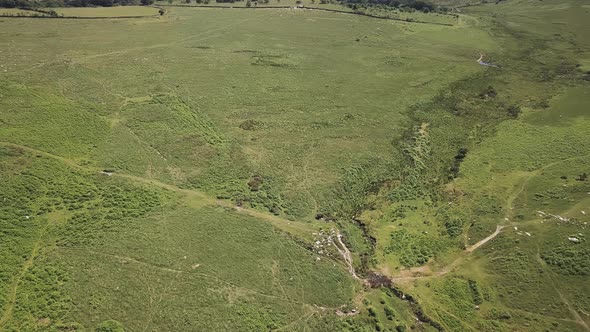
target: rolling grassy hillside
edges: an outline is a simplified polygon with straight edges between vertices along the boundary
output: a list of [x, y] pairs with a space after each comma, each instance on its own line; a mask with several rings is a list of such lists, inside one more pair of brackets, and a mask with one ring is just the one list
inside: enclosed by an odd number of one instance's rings
[[[432, 205], [421, 207], [398, 221], [410, 230], [416, 230], [414, 238], [440, 238], [440, 228], [429, 227], [436, 218], [448, 236], [456, 235], [456, 255], [424, 250], [420, 254], [431, 259], [427, 265], [397, 273], [399, 283], [405, 284], [404, 288], [418, 297], [426, 312], [450, 331], [495, 331], [499, 330], [540, 331], [588, 331], [588, 252], [587, 233], [590, 186], [584, 175], [588, 173], [590, 142], [585, 135], [588, 130], [588, 73], [583, 66], [590, 46], [581, 17], [587, 17], [588, 11], [582, 2], [516, 2], [474, 7], [468, 11], [480, 15], [481, 21], [495, 24], [494, 35], [502, 39], [505, 52], [493, 61], [503, 70], [488, 79], [492, 89], [481, 86], [480, 92], [459, 100], [450, 95], [451, 107], [463, 118], [473, 111], [478, 113], [476, 122], [481, 121], [484, 111], [492, 106], [508, 109], [513, 102], [519, 105], [521, 113], [512, 120], [503, 121], [482, 138], [480, 122], [467, 131], [468, 138], [463, 144], [467, 148], [466, 157], [455, 158], [459, 167], [458, 177], [444, 186], [445, 206], [437, 205], [429, 216], [426, 212]], [[461, 250], [490, 235], [499, 224], [503, 228], [499, 236], [470, 255]], [[383, 270], [391, 274], [391, 266], [407, 265], [398, 255], [384, 256]], [[406, 248], [401, 257], [421, 257]], [[384, 246], [390, 233], [382, 233]], [[429, 112], [425, 119], [438, 119]], [[441, 140], [430, 136], [431, 144]], [[427, 247], [422, 239], [418, 248]], [[399, 213], [399, 207], [391, 213]]]
[[[345, 14], [289, 9], [244, 10], [171, 7], [163, 17], [112, 20], [0, 19], [0, 247], [0, 331], [58, 330], [198, 330], [429, 331], [585, 331], [589, 325], [587, 224], [590, 214], [588, 115], [589, 8], [581, 1], [505, 1], [465, 8], [454, 26], [395, 22]], [[342, 233], [357, 272], [367, 283], [352, 278], [334, 242], [336, 229]], [[372, 271], [393, 282], [392, 287], [377, 287]], [[480, 66], [475, 60], [482, 54], [497, 67]], [[85, 9], [90, 17], [104, 9]]]

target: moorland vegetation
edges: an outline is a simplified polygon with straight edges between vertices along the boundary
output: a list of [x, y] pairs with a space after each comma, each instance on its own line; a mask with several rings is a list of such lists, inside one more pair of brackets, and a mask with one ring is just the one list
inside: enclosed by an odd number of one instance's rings
[[[452, 6], [455, 16], [408, 10], [390, 10], [403, 21], [297, 8], [257, 10], [195, 8], [175, 1], [165, 16], [128, 19], [81, 20], [0, 18], [0, 331], [279, 330], [320, 331], [587, 331], [590, 320], [588, 224], [590, 220], [590, 152], [588, 106], [590, 102], [590, 8], [583, 0], [505, 1], [466, 6], [464, 1], [436, 1], [437, 6]], [[97, 16], [104, 8], [58, 8], [54, 11]], [[146, 7], [121, 7], [127, 15]], [[481, 56], [497, 67], [483, 66], [476, 60]]]

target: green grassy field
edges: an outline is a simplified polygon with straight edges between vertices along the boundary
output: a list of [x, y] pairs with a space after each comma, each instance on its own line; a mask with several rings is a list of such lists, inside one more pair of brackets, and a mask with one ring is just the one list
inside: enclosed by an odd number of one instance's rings
[[[496, 35], [508, 39], [518, 37], [519, 44], [502, 43], [511, 62], [493, 59], [505, 70], [488, 81], [495, 92], [483, 85], [475, 98], [459, 101], [451, 99], [454, 111], [465, 117], [474, 110], [479, 113], [477, 122], [482, 122], [484, 111], [489, 107], [509, 109], [511, 104], [518, 103], [522, 113], [515, 119], [501, 122], [488, 134], [479, 123], [467, 132], [469, 138], [464, 144], [469, 151], [460, 164], [458, 177], [444, 187], [449, 206], [434, 209], [449, 236], [456, 219], [464, 237], [458, 237], [457, 254], [431, 254], [434, 258], [423, 268], [401, 271], [399, 280], [409, 292], [414, 293], [427, 312], [449, 330], [482, 331], [514, 330], [525, 331], [583, 331], [588, 330], [588, 246], [585, 237], [590, 219], [586, 213], [590, 206], [588, 183], [583, 175], [588, 173], [590, 143], [585, 135], [589, 128], [587, 110], [590, 103], [587, 82], [588, 74], [580, 64], [587, 58], [590, 44], [580, 17], [585, 14], [580, 2], [545, 2], [542, 6], [525, 1], [469, 8], [469, 13], [477, 13], [483, 22], [493, 12], [492, 22], [501, 24], [506, 30], [496, 30]], [[505, 226], [498, 237], [466, 258], [460, 248], [474, 244], [493, 232], [497, 225]], [[434, 232], [427, 225], [413, 226], [425, 218], [434, 218], [419, 208], [416, 212], [408, 213], [404, 223], [413, 222], [412, 230]], [[384, 256], [383, 270], [405, 262]], [[543, 19], [569, 23], [553, 27], [542, 23]], [[404, 251], [401, 256], [420, 257], [417, 253]], [[420, 245], [422, 252], [428, 259], [428, 246]], [[519, 59], [519, 49], [524, 50], [526, 55]], [[425, 118], [435, 119], [430, 112]], [[381, 235], [386, 242], [388, 232]], [[536, 46], [545, 44], [549, 49]]]
[[108, 7], [86, 8], [56, 8], [54, 9], [57, 13], [66, 17], [110, 17], [133, 16], [148, 16], [159, 15], [157, 8], [138, 6], [118, 6], [116, 7]]
[[[404, 109], [418, 101], [410, 92], [426, 100], [453, 80], [483, 70], [473, 65], [474, 51], [460, 30], [423, 25], [397, 24], [364, 18], [303, 11], [279, 10], [248, 13], [210, 9], [178, 9], [167, 19], [100, 24], [103, 33], [93, 34], [85, 42], [75, 38], [95, 29], [96, 22], [44, 22], [42, 35], [56, 35], [63, 43], [50, 45], [47, 54], [31, 54], [29, 63], [8, 63], [5, 74], [17, 78], [29, 75], [28, 82], [35, 82], [50, 69], [60, 73], [57, 86], [48, 87], [39, 83], [25, 86], [4, 84], [4, 93], [29, 104], [26, 109], [51, 98], [57, 110], [44, 112], [58, 126], [84, 119], [85, 134], [52, 131], [51, 127], [33, 129], [27, 118], [43, 116], [34, 111], [14, 113], [16, 125], [0, 135], [14, 142], [29, 145], [105, 168], [112, 168], [175, 183], [180, 186], [198, 188], [220, 197], [245, 200], [257, 205], [270, 205], [280, 213], [300, 218], [309, 218], [323, 205], [334, 200], [331, 187], [356, 167], [366, 167], [368, 172], [383, 173], [396, 159], [396, 150], [390, 146], [404, 125]], [[484, 33], [474, 30], [471, 39], [479, 48], [492, 49], [494, 44]], [[252, 192], [247, 184], [251, 175], [260, 175], [265, 180], [258, 192]], [[421, 41], [405, 50], [397, 46], [415, 38]], [[117, 31], [128, 25], [132, 27], [125, 36], [113, 38]], [[23, 48], [39, 41], [33, 36], [23, 39]], [[432, 43], [438, 38], [447, 38], [449, 44]], [[53, 51], [52, 47], [66, 47], [67, 53]], [[143, 37], [149, 31], [152, 40], [146, 44]], [[31, 130], [41, 130], [40, 135], [29, 135]], [[19, 98], [30, 93], [38, 98]], [[64, 135], [73, 135], [79, 139], [65, 139]], [[369, 115], [360, 113], [360, 109], [368, 110]], [[79, 109], [72, 113], [72, 105]], [[316, 78], [309, 81], [312, 72]]]
[[[56, 12], [58, 16], [62, 17], [99, 18], [103, 17], [106, 18], [128, 17], [141, 16], [156, 16], [160, 15], [157, 8], [152, 7], [134, 6], [117, 6], [117, 7], [73, 8], [74, 7], [64, 8], [49, 8]], [[26, 10], [15, 8], [0, 8], [0, 16], [50, 16], [46, 13], [39, 12], [32, 10]]]
[[[203, 0], [201, 3], [191, 0], [190, 4], [185, 1], [172, 1], [172, 4], [168, 1], [157, 1], [155, 5], [162, 6], [170, 5], [175, 6], [185, 6], [189, 7], [191, 6], [198, 7], [214, 6], [221, 7], [246, 7], [246, 1], [238, 1], [233, 3], [229, 2], [220, 2], [210, 1], [206, 4]], [[298, 5], [295, 0], [269, 0], [268, 3], [261, 1], [255, 5], [251, 1], [251, 7], [295, 7]], [[311, 7], [346, 10], [347, 7], [334, 3], [320, 3], [320, 1], [312, 0], [303, 0], [299, 3], [307, 7]]]
[[[508, 1], [463, 8], [458, 18], [436, 14], [398, 13], [399, 17], [454, 26], [382, 20], [347, 14], [297, 9], [253, 10], [169, 7], [162, 17], [112, 20], [0, 19], [0, 256], [0, 331], [110, 330], [143, 331], [260, 331], [264, 330], [325, 331], [586, 331], [590, 323], [587, 279], [590, 272], [587, 226], [590, 219], [590, 165], [588, 64], [590, 45], [587, 6], [580, 0], [545, 0], [541, 5], [534, 1]], [[143, 7], [57, 9], [63, 16], [120, 16], [157, 14], [158, 9]], [[383, 274], [394, 286], [372, 288], [352, 277], [334, 239], [337, 230], [342, 233], [357, 274], [372, 281], [371, 272]], [[477, 65], [480, 52], [499, 68]], [[498, 237], [488, 238], [500, 226]]]
[[[0, 8], [0, 16], [30, 16], [34, 14], [36, 13], [34, 12], [20, 9], [16, 8]], [[37, 14], [41, 15], [38, 13], [37, 13]]]
[[391, 8], [383, 6], [365, 6], [367, 7], [360, 6], [354, 10], [351, 6], [344, 5], [332, 1], [324, 3], [314, 0], [269, 0], [267, 4], [263, 1], [255, 3], [251, 1], [249, 7], [247, 1], [229, 2], [217, 2], [211, 1], [207, 3], [192, 1], [188, 3], [185, 1], [175, 1], [171, 2], [167, 1], [160, 1], [156, 2], [157, 5], [165, 8], [176, 7], [196, 7], [200, 8], [205, 7], [242, 8], [248, 8], [252, 9], [270, 7], [283, 7], [283, 9], [294, 9], [298, 6], [304, 6], [296, 11], [330, 10], [344, 13], [369, 15], [380, 18], [413, 22], [430, 23], [446, 25], [457, 25], [461, 22], [456, 15], [452, 13], [424, 13], [420, 11], [411, 11]]

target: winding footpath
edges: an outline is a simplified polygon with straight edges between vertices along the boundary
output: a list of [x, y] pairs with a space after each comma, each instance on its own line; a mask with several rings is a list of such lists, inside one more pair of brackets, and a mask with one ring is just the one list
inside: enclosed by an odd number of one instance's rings
[[[212, 198], [206, 194], [197, 190], [180, 188], [174, 185], [151, 179], [129, 174], [117, 173], [109, 173], [110, 176], [122, 178], [136, 182], [158, 187], [181, 194], [186, 199], [192, 202], [197, 201], [204, 205], [215, 205], [231, 209], [239, 213], [243, 213], [258, 219], [262, 219], [271, 223], [284, 231], [300, 233], [309, 230], [308, 226], [302, 223], [290, 220], [257, 210], [241, 207], [237, 207], [231, 202]], [[8, 303], [0, 319], [0, 326], [9, 320], [15, 305], [18, 287], [20, 280], [32, 265], [41, 244], [45, 229], [43, 227], [29, 257], [22, 267], [20, 273], [11, 284]], [[430, 275], [404, 277], [387, 275], [393, 281], [411, 280], [445, 275], [450, 272], [461, 263], [464, 257], [493, 239], [500, 233], [504, 226], [497, 225], [495, 232], [466, 249], [461, 256], [440, 271]], [[70, 159], [44, 151], [23, 145], [0, 141], [0, 146], [16, 148], [30, 153], [60, 161], [73, 168], [80, 170], [98, 174], [102, 172], [100, 168], [79, 165], [75, 160]], [[359, 277], [355, 270], [352, 255], [343, 240], [343, 235], [337, 232], [336, 239], [331, 241], [341, 256], [351, 276], [355, 279], [368, 284], [366, 279]], [[128, 257], [112, 256], [141, 264], [147, 264]], [[186, 272], [158, 267], [170, 272], [179, 273]]]
[[8, 298], [6, 302], [4, 310], [0, 318], [0, 327], [4, 326], [12, 317], [13, 312], [16, 304], [18, 287], [22, 280], [25, 276], [28, 270], [33, 266], [34, 260], [38, 255], [45, 234], [49, 225], [49, 222], [40, 229], [33, 245], [33, 247], [29, 256], [20, 269], [18, 274], [9, 287], [9, 291]]
[[[129, 174], [119, 173], [109, 173], [113, 176], [130, 180], [136, 182], [151, 185], [182, 194], [191, 200], [198, 199], [203, 203], [230, 208], [238, 212], [246, 214], [256, 218], [268, 221], [282, 229], [299, 231], [308, 230], [306, 225], [257, 210], [243, 207], [237, 207], [229, 201], [215, 199], [200, 191], [192, 189], [185, 189], [157, 180]], [[35, 154], [40, 155], [60, 161], [69, 166], [81, 170], [96, 173], [103, 172], [100, 168], [79, 165], [75, 160], [70, 159], [41, 150], [27, 146], [8, 142], [0, 141], [0, 146], [10, 147], [23, 150]], [[356, 273], [353, 264], [352, 254], [345, 244], [342, 239], [343, 235], [338, 232], [334, 244], [339, 253], [342, 257], [351, 275], [358, 280], [362, 280]], [[472, 252], [497, 236], [505, 226], [498, 225], [494, 233], [471, 246], [466, 249], [463, 256]], [[439, 271], [437, 275], [443, 275], [451, 271], [453, 267], [457, 266], [462, 257], [460, 257], [443, 270]], [[423, 278], [428, 276], [408, 277], [411, 278]], [[395, 280], [396, 276], [390, 276]]]
[[505, 226], [497, 225], [496, 229], [492, 234], [478, 242], [467, 248], [465, 251], [470, 253], [488, 242], [497, 236]]
[[[457, 266], [461, 264], [465, 257], [477, 249], [493, 239], [499, 234], [505, 226], [497, 225], [496, 230], [490, 235], [465, 249], [462, 255], [441, 270], [429, 275], [404, 276], [394, 275], [385, 275], [393, 281], [406, 281], [434, 277], [439, 277], [447, 274], [453, 271]], [[338, 231], [337, 236], [337, 243], [333, 242], [342, 257], [352, 277], [365, 283], [368, 281], [359, 277], [356, 273], [353, 264], [351, 253], [342, 240], [342, 236]]]

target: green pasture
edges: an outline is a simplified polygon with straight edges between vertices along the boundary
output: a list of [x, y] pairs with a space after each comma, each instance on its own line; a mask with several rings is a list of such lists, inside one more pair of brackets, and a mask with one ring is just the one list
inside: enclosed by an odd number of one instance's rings
[[0, 8], [0, 16], [31, 16], [35, 14], [42, 16], [44, 16], [43, 14], [21, 9], [15, 8]]
[[[3, 327], [9, 330], [66, 328], [93, 329], [114, 320], [131, 330], [199, 329], [205, 325], [221, 329], [299, 328], [336, 324], [335, 309], [352, 302], [355, 285], [340, 262], [308, 252], [300, 244], [318, 225], [290, 227], [294, 221], [244, 216], [208, 201], [198, 204], [180, 197], [183, 188], [201, 190], [213, 197], [281, 216], [311, 220], [317, 211], [336, 209], [349, 212], [348, 185], [360, 200], [370, 178], [363, 171], [379, 176], [388, 173], [387, 164], [395, 164], [396, 150], [390, 143], [399, 137], [408, 120], [403, 109], [416, 101], [409, 93], [421, 94], [425, 100], [454, 79], [482, 70], [473, 64], [473, 50], [459, 32], [435, 26], [396, 23], [340, 14], [288, 10], [247, 12], [215, 9], [174, 8], [163, 18], [112, 21], [36, 20], [2, 21], [0, 32], [4, 50], [0, 141], [23, 146], [24, 152], [6, 145], [3, 188], [32, 189], [17, 193], [4, 189], [5, 197], [18, 198], [5, 222], [34, 217], [4, 236], [16, 240], [4, 271]], [[63, 165], [81, 165], [77, 188], [57, 181], [47, 190], [41, 176], [58, 179], [74, 171]], [[473, 41], [490, 48], [493, 41], [474, 29]], [[150, 179], [177, 186], [171, 193], [150, 184]], [[417, 34], [424, 37], [411, 49], [401, 47]], [[433, 44], [437, 34], [448, 37], [448, 44]], [[99, 174], [100, 170], [115, 171], [114, 178]], [[291, 231], [296, 235], [286, 235], [272, 226]], [[186, 304], [196, 312], [177, 310]], [[70, 9], [72, 16], [87, 9]], [[254, 189], [253, 178], [261, 179]]]
[[[508, 1], [462, 7], [455, 16], [370, 9], [371, 13], [454, 26], [375, 19], [357, 15], [291, 8], [262, 10], [197, 8], [195, 2], [170, 5], [162, 17], [153, 7], [56, 8], [64, 16], [106, 17], [151, 15], [155, 17], [111, 20], [0, 18], [0, 319], [1, 331], [112, 330], [121, 325], [126, 331], [208, 330], [365, 331], [584, 331], [590, 322], [588, 297], [590, 200], [589, 79], [590, 39], [586, 3], [580, 0]], [[335, 247], [314, 247], [322, 235], [339, 229], [359, 275], [370, 283], [353, 279]], [[374, 272], [392, 279], [392, 287], [369, 288]], [[480, 66], [476, 61], [482, 52], [495, 67]], [[480, 247], [480, 243], [502, 225], [499, 234]], [[444, 5], [463, 5], [466, 1], [446, 1]], [[335, 7], [311, 2], [304, 5]]]
[[[575, 95], [577, 102], [584, 102], [575, 87], [556, 97], [549, 109], [528, 112], [519, 120], [506, 123], [498, 127], [498, 132], [469, 157], [462, 166], [463, 177], [457, 182], [467, 196], [476, 198], [466, 200], [461, 209], [471, 208], [478, 212], [467, 234], [472, 238], [471, 243], [492, 232], [496, 224], [504, 224], [503, 232], [450, 277], [419, 282], [413, 285], [426, 309], [449, 327], [468, 330], [499, 330], [515, 328], [533, 331], [547, 328], [568, 331], [583, 330], [572, 310], [584, 321], [589, 303], [583, 295], [589, 292], [585, 281], [589, 272], [587, 235], [589, 218], [586, 212], [590, 207], [588, 181], [581, 181], [580, 175], [588, 172], [588, 143], [583, 137], [588, 125], [587, 118], [576, 113], [576, 102], [564, 100]], [[467, 280], [477, 280], [484, 301], [475, 301], [467, 284]], [[560, 121], [546, 120], [553, 112], [563, 114]], [[579, 239], [580, 243], [572, 242], [571, 237]], [[488, 209], [493, 203], [497, 209]]]
[[60, 15], [66, 17], [110, 17], [133, 16], [150, 16], [159, 15], [157, 8], [141, 6], [117, 6], [115, 7], [106, 7], [84, 8], [76, 8], [72, 7], [64, 8], [57, 8], [53, 9]]
[[[236, 9], [239, 8], [248, 8], [252, 9], [270, 7], [282, 7], [291, 11], [295, 11], [334, 10], [351, 14], [355, 13], [372, 15], [378, 17], [412, 22], [413, 21], [428, 23], [454, 25], [459, 23], [459, 19], [451, 14], [439, 13], [424, 13], [420, 11], [409, 11], [389, 8], [382, 6], [378, 7], [374, 6], [360, 6], [356, 9], [340, 4], [333, 2], [329, 2], [323, 3], [317, 0], [306, 0], [297, 2], [296, 0], [274, 0], [254, 2], [251, 1], [249, 7], [247, 1], [240, 1], [232, 3], [228, 2], [220, 2], [210, 1], [205, 4], [205, 1], [197, 2], [193, 0], [189, 3], [182, 1], [178, 2], [158, 1], [157, 5], [167, 8], [192, 7], [202, 8], [203, 7], [220, 7]], [[304, 6], [300, 8], [295, 8], [299, 6]]]
[[[40, 30], [28, 29], [20, 40], [22, 53], [38, 42], [45, 46], [45, 52], [29, 52], [26, 63], [14, 61], [25, 54], [6, 54], [6, 83], [3, 87], [5, 109], [24, 108], [31, 111], [4, 114], [12, 125], [0, 133], [1, 138], [76, 159], [85, 160], [96, 167], [111, 168], [206, 191], [218, 197], [244, 201], [289, 216], [309, 218], [317, 211], [338, 199], [330, 189], [354, 168], [362, 167], [377, 175], [385, 173], [396, 160], [396, 150], [390, 143], [398, 138], [407, 121], [403, 113], [408, 106], [429, 98], [451, 81], [482, 70], [473, 61], [477, 54], [470, 42], [484, 49], [494, 49], [493, 42], [485, 33], [473, 30], [466, 39], [462, 30], [435, 26], [390, 22], [340, 14], [308, 11], [277, 10], [246, 12], [214, 9], [174, 8], [166, 18], [115, 22], [61, 21], [12, 21], [2, 33], [8, 37], [22, 25], [38, 25]], [[252, 175], [262, 176], [263, 183], [258, 192], [252, 192], [247, 184]], [[55, 126], [46, 126], [30, 118], [47, 115]], [[56, 85], [41, 84], [49, 72], [53, 73]], [[77, 122], [89, 129], [51, 130], [71, 126]], [[31, 131], [46, 132], [42, 135], [30, 135]], [[75, 135], [77, 139], [64, 139], [64, 135]], [[39, 111], [35, 105], [47, 104]], [[411, 42], [413, 47], [400, 47]], [[19, 85], [15, 81], [32, 83]]]
[[[223, 207], [205, 206], [198, 208], [179, 202], [177, 193], [153, 188], [141, 183], [75, 169], [49, 157], [32, 155], [18, 148], [2, 147], [3, 242], [2, 330], [35, 330], [67, 328], [91, 329], [110, 319], [120, 322], [129, 330], [224, 329], [264, 329], [299, 324], [302, 315], [317, 313], [317, 306], [337, 307], [351, 302], [354, 285], [340, 265], [324, 257], [320, 260], [267, 222], [233, 212]], [[179, 312], [178, 306], [187, 306]]]
[[[589, 42], [577, 17], [580, 13], [580, 2], [544, 2], [541, 6], [525, 2], [507, 2], [503, 5], [476, 6], [464, 10], [481, 14], [493, 7], [494, 19], [502, 22], [507, 29], [496, 33], [503, 37], [520, 36], [521, 48], [526, 48], [523, 36], [529, 36], [528, 62], [513, 57], [513, 64], [503, 63], [503, 68], [510, 67], [513, 74], [502, 73], [504, 84], [515, 80], [516, 68], [531, 68], [523, 72], [527, 84], [518, 83], [519, 88], [511, 89], [509, 103], [520, 100], [521, 112], [516, 119], [505, 121], [496, 126], [494, 131], [482, 139], [479, 128], [471, 132], [472, 143], [465, 159], [460, 165], [459, 177], [446, 186], [446, 193], [452, 197], [453, 215], [464, 219], [466, 245], [473, 244], [492, 233], [497, 225], [504, 225], [500, 235], [474, 252], [473, 256], [463, 258], [462, 264], [443, 278], [430, 277], [409, 282], [405, 287], [418, 296], [425, 310], [450, 330], [481, 331], [517, 330], [528, 331], [550, 330], [569, 331], [584, 331], [589, 321], [586, 280], [589, 273], [587, 231], [590, 188], [584, 174], [588, 174], [590, 146], [586, 134], [589, 130], [586, 73], [580, 61], [586, 58]], [[534, 12], [568, 24], [551, 27], [531, 17]], [[494, 81], [495, 96], [485, 93], [483, 98], [489, 103], [504, 96]], [[550, 49], [539, 48], [535, 45], [547, 45]], [[436, 260], [429, 265], [437, 269]]]
[[[194, 0], [190, 0], [190, 4], [185, 1], [156, 1], [155, 5], [162, 6], [166, 6], [173, 5], [171, 6], [196, 7], [205, 7], [209, 6], [235, 8], [247, 7], [247, 1], [225, 2], [206, 1], [202, 0], [200, 3]], [[294, 0], [269, 0], [267, 3], [264, 0], [260, 1], [250, 1], [251, 8], [278, 7], [295, 7], [299, 4]], [[347, 11], [352, 11], [348, 7], [332, 2], [321, 3], [321, 0], [302, 0], [300, 4], [305, 7], [333, 9]]]
[[[159, 16], [159, 9], [154, 7], [138, 6], [116, 6], [114, 7], [93, 7], [77, 8], [73, 7], [59, 8], [42, 8], [42, 9], [55, 11], [60, 17], [100, 18], [101, 17], [107, 18], [143, 16]], [[0, 8], [0, 16], [50, 16], [45, 13], [30, 10], [14, 8]]]

